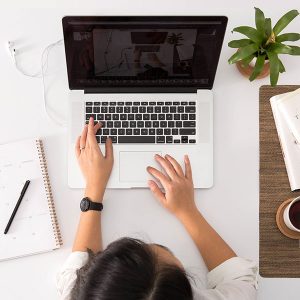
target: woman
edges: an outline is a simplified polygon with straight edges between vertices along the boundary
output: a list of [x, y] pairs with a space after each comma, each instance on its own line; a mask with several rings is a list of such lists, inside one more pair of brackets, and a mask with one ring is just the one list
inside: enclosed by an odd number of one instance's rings
[[[169, 155], [163, 157], [157, 154], [155, 158], [165, 171], [166, 175], [154, 168], [149, 166], [146, 170], [165, 188], [163, 193], [155, 181], [149, 180], [149, 186], [155, 198], [181, 222], [195, 243], [209, 270], [207, 287], [199, 290], [191, 287], [191, 282], [180, 261], [166, 247], [155, 244], [147, 244], [137, 239], [123, 238], [112, 243], [103, 251], [101, 236], [101, 212], [92, 210], [82, 212], [72, 252], [57, 276], [58, 289], [63, 299], [116, 300], [141, 300], [230, 299], [239, 300], [256, 298], [256, 284], [257, 268], [255, 264], [250, 261], [237, 257], [235, 253], [206, 221], [195, 205], [191, 166], [188, 157], [184, 156], [185, 172], [176, 160]], [[102, 126], [99, 122], [94, 127], [94, 120], [90, 119], [89, 124], [84, 127], [82, 135], [78, 138], [75, 151], [82, 172], [86, 180], [85, 196], [95, 203], [102, 203], [105, 190], [113, 165], [113, 149], [111, 140], [107, 139], [105, 146], [105, 155], [102, 154], [95, 137], [95, 132]]]

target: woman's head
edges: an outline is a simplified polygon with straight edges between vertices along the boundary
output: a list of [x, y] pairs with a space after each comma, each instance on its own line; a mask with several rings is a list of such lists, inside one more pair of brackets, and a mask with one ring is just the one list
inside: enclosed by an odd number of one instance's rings
[[81, 300], [85, 299], [92, 300], [160, 300], [177, 299], [184, 300], [193, 299], [191, 286], [183, 268], [178, 259], [166, 248], [162, 246], [154, 244], [147, 244], [139, 240], [128, 238], [123, 238], [110, 244], [105, 251], [91, 256], [88, 264], [78, 272], [78, 277], [72, 292], [72, 300]]

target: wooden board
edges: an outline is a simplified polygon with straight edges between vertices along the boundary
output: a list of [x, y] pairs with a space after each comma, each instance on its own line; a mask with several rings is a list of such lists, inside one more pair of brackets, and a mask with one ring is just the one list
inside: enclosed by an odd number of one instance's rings
[[260, 130], [259, 134], [260, 144], [260, 197], [259, 220], [259, 243], [260, 275], [264, 277], [300, 277], [300, 254], [299, 241], [291, 239], [283, 235], [279, 230], [276, 223], [276, 213], [278, 208], [285, 200], [299, 196], [300, 192], [291, 192], [284, 162], [270, 104], [270, 98], [275, 95], [292, 91], [300, 87], [300, 86], [279, 86], [275, 87], [267, 86], [261, 86], [259, 93], [259, 120]]

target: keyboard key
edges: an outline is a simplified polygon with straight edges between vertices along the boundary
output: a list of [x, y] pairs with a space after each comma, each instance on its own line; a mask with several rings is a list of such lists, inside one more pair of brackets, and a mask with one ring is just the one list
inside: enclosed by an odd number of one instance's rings
[[151, 127], [151, 121], [145, 121], [145, 127], [147, 128]]
[[132, 128], [136, 127], [137, 123], [136, 125], [136, 121], [130, 121], [130, 127]]
[[154, 110], [156, 114], [157, 113], [161, 113], [161, 107], [157, 107], [157, 105]]
[[133, 102], [133, 105], [138, 106], [140, 105], [140, 102]]
[[125, 129], [121, 128], [119, 128], [118, 131], [118, 135], [125, 135]]
[[119, 114], [113, 114], [113, 120], [119, 120]]
[[142, 120], [142, 114], [136, 114], [135, 116], [135, 120]]
[[183, 101], [182, 100], [181, 105], [187, 105], [189, 103], [185, 101]]
[[138, 113], [138, 107], [132, 107], [132, 113]]
[[135, 128], [133, 131], [133, 134], [136, 135], [140, 135], [140, 129]]
[[155, 143], [155, 136], [119, 136], [118, 138], [118, 142], [121, 143]]
[[110, 130], [110, 135], [117, 135], [117, 129], [115, 128], [111, 129]]
[[86, 102], [86, 106], [92, 106], [93, 104], [93, 102]]
[[173, 143], [173, 137], [171, 136], [167, 136], [166, 139], [166, 143]]
[[119, 105], [116, 109], [116, 112], [119, 113], [123, 113], [123, 107], [119, 107]]
[[133, 131], [132, 129], [126, 129], [126, 135], [132, 135]]
[[165, 105], [170, 105], [168, 106], [172, 105], [172, 102], [165, 102]]
[[148, 135], [148, 129], [143, 128], [142, 130], [141, 128], [141, 135]]
[[114, 127], [116, 128], [120, 128], [121, 126], [121, 122], [119, 121], [114, 121]]
[[181, 120], [188, 120], [188, 114], [181, 114]]
[[95, 121], [96, 117], [96, 114], [86, 114], [86, 120], [88, 120], [92, 117]]
[[146, 111], [146, 107], [142, 106], [140, 106], [139, 109], [139, 113], [145, 113]]
[[102, 102], [103, 107], [104, 106], [108, 106], [108, 102]]
[[101, 128], [97, 130], [96, 135], [102, 135], [102, 129]]
[[112, 143], [117, 143], [117, 136], [110, 136], [110, 137], [112, 141]]
[[124, 113], [130, 113], [131, 112], [131, 108], [129, 107], [124, 107]]
[[196, 119], [196, 115], [194, 114], [189, 114], [189, 120], [195, 120]]
[[196, 127], [196, 122], [194, 121], [184, 121], [183, 123], [183, 127]]
[[149, 105], [153, 105], [152, 106], [156, 105], [156, 102], [151, 101], [150, 103], [149, 101]]
[[125, 114], [120, 114], [120, 120], [127, 120], [127, 115]]
[[129, 126], [129, 122], [127, 121], [122, 121], [122, 128], [128, 128]]
[[100, 127], [105, 128], [107, 124], [106, 125], [106, 121], [101, 121], [102, 126]]
[[165, 137], [163, 136], [157, 136], [156, 138], [156, 142], [159, 143], [165, 143]]
[[113, 121], [107, 121], [107, 126], [105, 127], [109, 128], [113, 128]]
[[137, 121], [137, 127], [140, 128], [144, 128], [144, 121]]
[[162, 102], [156, 102], [158, 103], [156, 104], [161, 106], [165, 104]]
[[97, 114], [97, 120], [99, 121], [100, 120], [104, 120], [104, 114]]
[[178, 108], [177, 106], [177, 112], [179, 113], [183, 113], [184, 111], [184, 107], [183, 106], [179, 106]]
[[171, 135], [171, 129], [167, 128], [165, 128], [164, 131], [164, 135]]
[[175, 102], [174, 100], [173, 105], [178, 106], [176, 105], [180, 105], [180, 102], [176, 101]]
[[179, 131], [177, 128], [173, 128], [172, 131], [172, 135], [178, 135]]
[[112, 118], [111, 114], [105, 114], [105, 120], [112, 120]]
[[100, 107], [93, 107], [93, 112], [96, 113], [100, 113]]
[[174, 106], [170, 107], [170, 113], [176, 113], [176, 108], [177, 107]]
[[147, 113], [153, 113], [154, 109], [153, 107], [149, 106], [147, 108]]
[[166, 120], [172, 120], [173, 118], [172, 119], [172, 114], [166, 114]]
[[194, 106], [186, 106], [185, 108], [185, 112], [188, 113], [195, 113], [196, 109], [196, 107]]
[[100, 102], [94, 102], [94, 106], [100, 106]]
[[159, 121], [153, 121], [153, 127], [155, 128], [159, 127]]
[[116, 102], [110, 102], [110, 104], [109, 102], [110, 106], [116, 106]]
[[101, 143], [105, 143], [107, 138], [107, 136], [101, 136]]
[[196, 134], [196, 130], [195, 128], [191, 129], [193, 128], [190, 129], [184, 128], [179, 130], [180, 135], [194, 135]]
[[180, 120], [180, 114], [174, 114], [174, 120]]
[[124, 102], [117, 102], [117, 105], [123, 106], [124, 104]]
[[150, 120], [150, 114], [143, 114], [143, 120]]
[[168, 121], [168, 127], [170, 128], [175, 127], [175, 125], [174, 121]]
[[116, 108], [114, 106], [110, 106], [109, 109], [109, 113], [115, 113]]
[[155, 129], [151, 128], [150, 130], [149, 128], [149, 135], [155, 135]]
[[196, 105], [196, 102], [192, 101], [194, 102], [189, 102], [189, 105]]
[[158, 116], [157, 118], [157, 114], [151, 114], [151, 120], [157, 120]]
[[180, 143], [181, 141], [178, 139], [176, 139], [172, 142], [176, 143]]
[[190, 138], [189, 143], [196, 143], [196, 140], [195, 139], [191, 139]]
[[167, 127], [167, 121], [160, 121], [160, 127], [164, 128]]
[[156, 134], [159, 135], [163, 135], [163, 129], [156, 129]]
[[92, 113], [93, 108], [91, 107], [86, 107], [86, 113]]
[[108, 108], [106, 107], [101, 107], [101, 113], [107, 113], [108, 112]]
[[126, 107], [127, 106], [131, 106], [132, 104], [132, 102], [125, 102]]
[[128, 114], [128, 120], [134, 120], [134, 114]]
[[163, 114], [159, 114], [158, 117], [159, 120], [165, 120], [165, 115]]
[[176, 121], [176, 127], [182, 127], [182, 121]]
[[148, 102], [141, 102], [141, 105], [145, 105], [144, 106], [148, 105]]
[[169, 107], [164, 106], [163, 108], [162, 106], [162, 112], [165, 113], [169, 113]]
[[103, 128], [103, 135], [109, 135], [109, 129], [105, 128], [104, 130]]
[[100, 138], [101, 140], [100, 136], [96, 136], [97, 143], [100, 143]]

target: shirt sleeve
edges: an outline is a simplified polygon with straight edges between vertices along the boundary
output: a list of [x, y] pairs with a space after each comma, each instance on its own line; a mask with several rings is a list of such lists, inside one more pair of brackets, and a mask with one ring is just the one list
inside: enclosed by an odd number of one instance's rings
[[65, 300], [69, 300], [70, 298], [71, 292], [77, 278], [76, 271], [82, 267], [87, 263], [88, 259], [88, 254], [89, 253], [85, 252], [76, 251], [71, 253], [56, 276], [56, 283], [58, 291], [60, 295], [60, 299]]
[[196, 291], [195, 295], [195, 299], [199, 299], [222, 300], [252, 300], [256, 299], [257, 279], [258, 273], [258, 269], [257, 265], [253, 262], [249, 260], [238, 257], [234, 257], [224, 262], [209, 272], [207, 276], [207, 288], [209, 289]]

